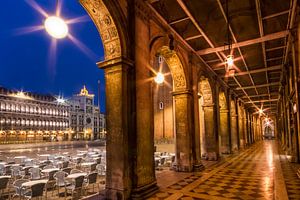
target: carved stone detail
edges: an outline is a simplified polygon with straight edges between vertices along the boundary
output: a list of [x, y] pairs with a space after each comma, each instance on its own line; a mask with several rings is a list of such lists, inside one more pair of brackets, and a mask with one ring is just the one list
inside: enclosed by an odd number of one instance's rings
[[163, 46], [159, 53], [163, 56], [170, 69], [174, 82], [174, 90], [177, 91], [183, 90], [187, 88], [187, 84], [185, 75], [183, 67], [181, 62], [178, 56], [175, 51], [170, 50], [169, 48], [165, 46], [164, 48]]
[[102, 1], [103, 0], [79, 0], [82, 5], [86, 10], [94, 22], [101, 36], [104, 48], [105, 60], [116, 58], [121, 56], [121, 45], [119, 36], [117, 28], [109, 12], [106, 7]]

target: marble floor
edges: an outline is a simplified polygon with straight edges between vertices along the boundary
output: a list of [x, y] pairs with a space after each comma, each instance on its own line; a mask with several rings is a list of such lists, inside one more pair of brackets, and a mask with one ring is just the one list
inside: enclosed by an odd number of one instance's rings
[[208, 199], [212, 200], [241, 199], [300, 199], [300, 180], [296, 175], [296, 173], [283, 155], [278, 152], [277, 142], [273, 140], [266, 140], [256, 144], [237, 154], [229, 156], [223, 161], [207, 167], [203, 172], [186, 174], [183, 178], [172, 183], [172, 179], [175, 179], [177, 176], [173, 174], [164, 174], [164, 179], [169, 180], [170, 184], [163, 182], [164, 186], [160, 186], [160, 191], [147, 200], [175, 200], [179, 199], [184, 200], [193, 200]]

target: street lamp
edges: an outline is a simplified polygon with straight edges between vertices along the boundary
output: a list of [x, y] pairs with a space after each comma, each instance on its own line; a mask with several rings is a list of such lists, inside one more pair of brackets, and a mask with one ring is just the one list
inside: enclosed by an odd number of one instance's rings
[[154, 81], [158, 84], [160, 84], [164, 82], [164, 75], [160, 72], [159, 71], [154, 79]]
[[47, 17], [44, 23], [44, 26], [49, 35], [57, 39], [61, 39], [67, 36], [68, 34], [68, 27], [65, 21], [59, 17], [55, 16], [49, 16], [51, 17]]

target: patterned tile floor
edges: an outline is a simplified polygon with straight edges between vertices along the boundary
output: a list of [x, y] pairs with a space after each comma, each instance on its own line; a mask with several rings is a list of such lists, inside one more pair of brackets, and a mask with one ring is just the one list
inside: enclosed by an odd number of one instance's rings
[[290, 200], [299, 200], [300, 198], [300, 180], [296, 175], [295, 177], [296, 172], [299, 167], [299, 163], [298, 165], [296, 164], [290, 163], [287, 158], [283, 153], [284, 152], [280, 151], [280, 158], [282, 170], [286, 187], [287, 192]]
[[[290, 199], [300, 199], [300, 179], [297, 178], [295, 171], [292, 171], [287, 161], [282, 158], [279, 160], [276, 141], [262, 141], [243, 151], [237, 155], [229, 156], [226, 160], [207, 169], [200, 173], [196, 173], [190, 174], [181, 180], [163, 189], [147, 200], [161, 200], [165, 199], [170, 200], [175, 200], [179, 199], [186, 200], [193, 200], [208, 199], [212, 200], [245, 199], [276, 199], [288, 199], [287, 194], [289, 195]], [[284, 175], [285, 181], [280, 181], [281, 175]], [[275, 166], [282, 166], [275, 170]]]

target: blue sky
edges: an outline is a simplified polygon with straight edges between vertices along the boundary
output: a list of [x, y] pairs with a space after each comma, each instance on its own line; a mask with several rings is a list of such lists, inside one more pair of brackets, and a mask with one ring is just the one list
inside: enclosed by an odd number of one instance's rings
[[[57, 45], [56, 55], [51, 57], [50, 52], [51, 37], [45, 30], [24, 34], [22, 32], [23, 28], [32, 26], [43, 25], [45, 17], [35, 10], [24, 0], [11, 0], [2, 2], [0, 9], [0, 85], [8, 88], [41, 93], [46, 94], [62, 95], [68, 97], [78, 92], [84, 83], [88, 90], [95, 94], [97, 99], [97, 81], [100, 80], [101, 84], [101, 94], [100, 96], [101, 110], [105, 112], [105, 92], [104, 75], [102, 70], [98, 69], [95, 63], [103, 59], [103, 48], [98, 31], [86, 12], [77, 0], [60, 0], [62, 4], [61, 16], [65, 19], [70, 19], [86, 15], [86, 21], [69, 25], [69, 32], [89, 49], [93, 53], [85, 53], [68, 38], [58, 40]], [[55, 14], [56, 0], [35, 0], [50, 16]], [[51, 58], [56, 58], [56, 64]]]

